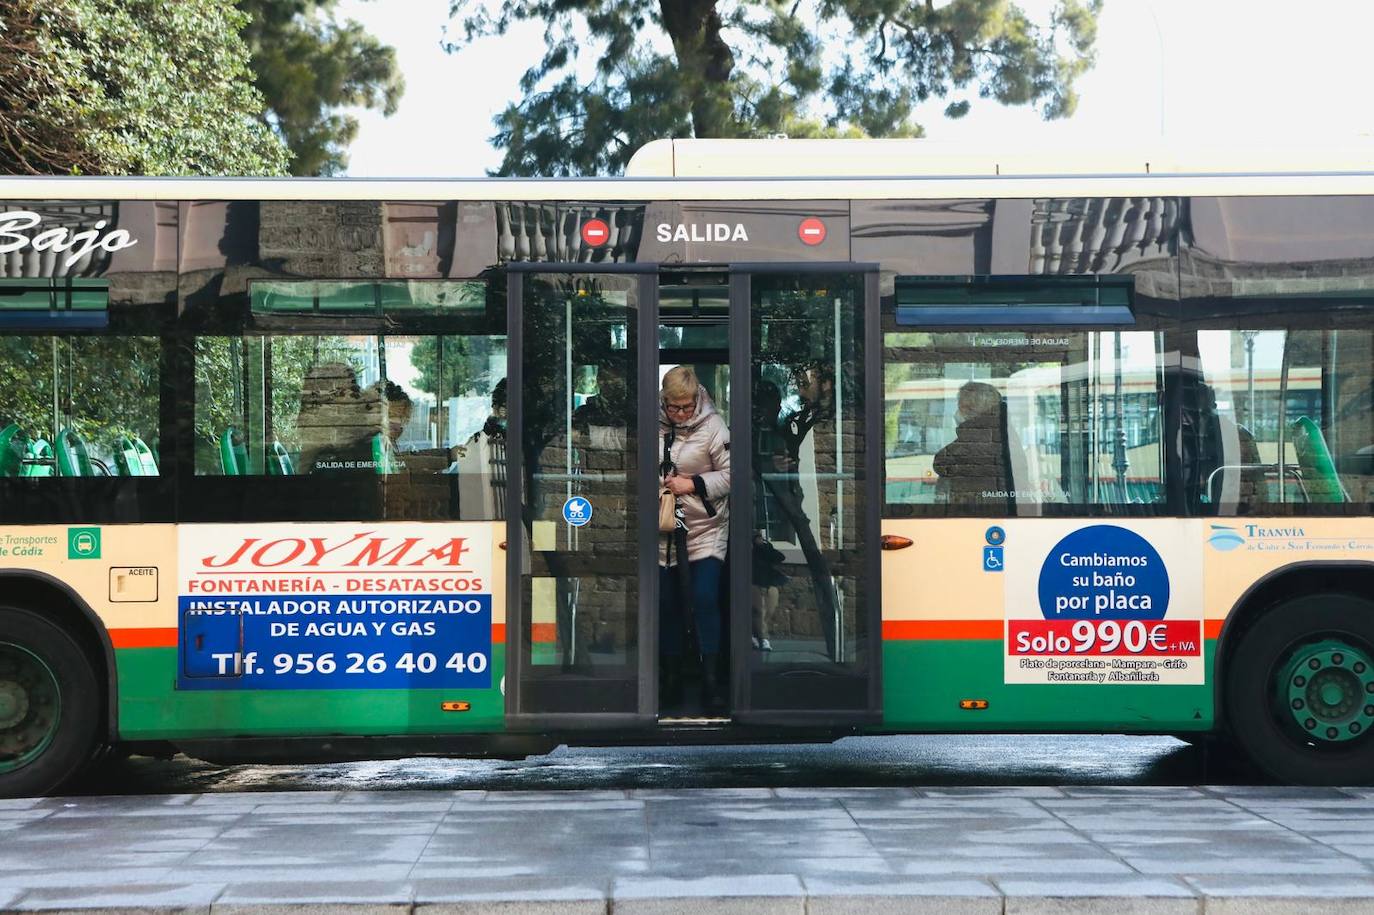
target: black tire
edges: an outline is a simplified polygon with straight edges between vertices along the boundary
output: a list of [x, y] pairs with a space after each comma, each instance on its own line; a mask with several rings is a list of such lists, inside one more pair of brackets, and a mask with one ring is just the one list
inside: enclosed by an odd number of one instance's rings
[[1274, 779], [1285, 783], [1319, 785], [1362, 785], [1374, 782], [1374, 730], [1342, 743], [1329, 743], [1312, 740], [1292, 722], [1292, 715], [1281, 705], [1274, 686], [1281, 668], [1296, 649], [1326, 637], [1338, 637], [1374, 656], [1374, 602], [1346, 593], [1329, 593], [1303, 596], [1283, 602], [1261, 617], [1242, 637], [1231, 654], [1224, 675], [1225, 710], [1232, 735], [1254, 764]]
[[67, 632], [40, 616], [19, 608], [0, 606], [0, 646], [16, 646], [40, 660], [55, 681], [60, 707], [50, 741], [34, 758], [8, 771], [0, 771], [0, 798], [28, 797], [45, 795], [54, 792], [90, 760], [97, 740], [101, 718], [99, 685], [91, 660]]

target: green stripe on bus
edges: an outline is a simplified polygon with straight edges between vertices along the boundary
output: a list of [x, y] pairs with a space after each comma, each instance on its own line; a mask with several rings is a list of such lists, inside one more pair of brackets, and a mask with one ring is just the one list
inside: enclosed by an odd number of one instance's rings
[[[117, 651], [120, 734], [129, 740], [188, 739], [226, 736], [303, 736], [326, 735], [369, 736], [380, 735], [490, 733], [505, 729], [505, 698], [497, 686], [504, 675], [504, 646], [493, 646], [491, 690], [368, 690], [176, 691], [169, 685], [176, 681], [177, 648], [130, 648]], [[444, 712], [439, 705], [447, 700], [472, 703], [469, 712]]]

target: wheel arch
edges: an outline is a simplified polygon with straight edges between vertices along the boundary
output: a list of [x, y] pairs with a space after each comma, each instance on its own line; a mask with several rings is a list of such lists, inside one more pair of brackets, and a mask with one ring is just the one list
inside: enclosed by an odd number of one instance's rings
[[1348, 560], [1310, 560], [1292, 563], [1270, 571], [1250, 585], [1232, 605], [1224, 621], [1218, 637], [1213, 668], [1214, 700], [1214, 718], [1218, 731], [1227, 728], [1225, 697], [1226, 664], [1245, 632], [1259, 619], [1291, 597], [1324, 591], [1348, 592], [1374, 601], [1374, 561]]
[[72, 635], [83, 650], [97, 664], [96, 679], [104, 685], [105, 734], [109, 742], [118, 740], [118, 697], [116, 661], [112, 641], [104, 624], [87, 603], [65, 582], [49, 574], [28, 569], [0, 569], [0, 580], [4, 585], [4, 600], [57, 624]]

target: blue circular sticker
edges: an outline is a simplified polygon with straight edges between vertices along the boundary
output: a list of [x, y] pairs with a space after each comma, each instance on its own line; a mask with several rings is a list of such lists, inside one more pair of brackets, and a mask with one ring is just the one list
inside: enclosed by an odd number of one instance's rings
[[1076, 530], [1060, 540], [1046, 557], [1039, 576], [1038, 595], [1042, 615], [1048, 619], [1069, 619], [1158, 620], [1164, 618], [1168, 607], [1170, 588], [1167, 571], [1159, 554], [1149, 542], [1133, 531], [1113, 525], [1095, 525]]
[[999, 546], [1003, 544], [1006, 538], [1005, 531], [1001, 526], [989, 526], [985, 533], [985, 537], [987, 544], [994, 546]]
[[562, 509], [563, 518], [568, 524], [574, 527], [580, 527], [586, 525], [591, 519], [593, 511], [592, 504], [586, 498], [575, 496], [566, 500]]

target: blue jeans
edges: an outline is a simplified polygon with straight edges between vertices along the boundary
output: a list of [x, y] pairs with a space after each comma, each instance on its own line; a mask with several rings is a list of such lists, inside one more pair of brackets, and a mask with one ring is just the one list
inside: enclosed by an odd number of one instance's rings
[[[720, 583], [724, 562], [717, 558], [707, 558], [688, 563], [692, 605], [699, 649], [704, 654], [714, 654], [720, 651], [722, 625], [719, 595]], [[660, 654], [670, 656], [681, 656], [685, 651], [681, 602], [678, 598], [680, 589], [680, 569], [660, 566]]]

